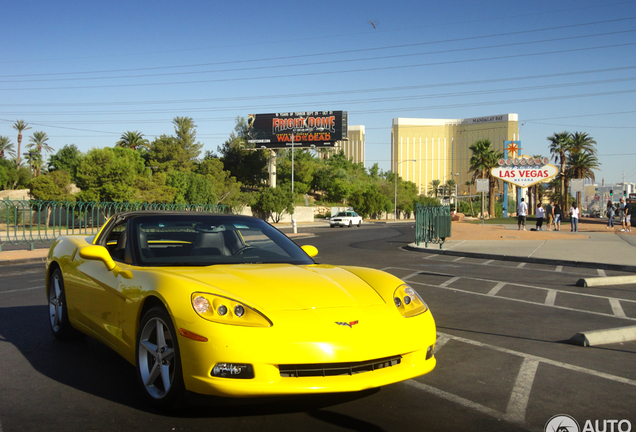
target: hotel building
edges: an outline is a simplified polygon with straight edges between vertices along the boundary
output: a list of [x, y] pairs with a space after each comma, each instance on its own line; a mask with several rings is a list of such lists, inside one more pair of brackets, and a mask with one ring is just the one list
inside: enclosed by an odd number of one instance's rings
[[465, 182], [472, 179], [472, 173], [469, 172], [470, 160], [472, 153], [469, 147], [477, 141], [484, 139], [490, 139], [493, 150], [504, 151], [504, 141], [519, 140], [518, 114], [505, 114], [465, 119], [437, 119], [395, 118], [392, 123], [391, 140], [391, 170], [396, 171], [405, 180], [415, 183], [418, 187], [418, 194], [428, 194], [432, 180], [440, 180], [442, 185], [452, 178], [457, 182], [459, 194], [468, 192]]

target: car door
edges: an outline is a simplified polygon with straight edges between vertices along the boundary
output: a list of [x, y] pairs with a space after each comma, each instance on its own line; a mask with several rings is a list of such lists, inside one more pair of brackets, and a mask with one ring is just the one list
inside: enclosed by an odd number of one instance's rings
[[[109, 271], [102, 261], [94, 260], [85, 260], [77, 254], [75, 258], [79, 261], [76, 267], [76, 273], [73, 283], [73, 315], [79, 323], [87, 328], [99, 338], [115, 349], [122, 337], [122, 332], [119, 320], [121, 304], [125, 299], [118, 289], [122, 284], [123, 275], [121, 266]], [[107, 246], [114, 260], [119, 264], [125, 265], [117, 255], [111, 244]], [[116, 236], [123, 236], [125, 231], [122, 227], [117, 227], [113, 230]]]

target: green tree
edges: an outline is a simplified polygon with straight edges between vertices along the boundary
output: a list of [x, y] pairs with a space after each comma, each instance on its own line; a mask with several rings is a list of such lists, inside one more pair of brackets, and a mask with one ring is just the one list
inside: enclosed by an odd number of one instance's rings
[[112, 148], [93, 149], [89, 151], [79, 164], [77, 175], [77, 185], [81, 190], [77, 197], [83, 201], [110, 202], [121, 202], [134, 201], [135, 197], [140, 194], [137, 186], [140, 177], [150, 177], [150, 172], [145, 166], [140, 154], [130, 149], [117, 147]]
[[53, 147], [49, 146], [47, 142], [49, 138], [45, 132], [41, 131], [35, 131], [30, 138], [30, 142], [27, 146], [28, 149], [35, 149], [40, 157], [39, 163], [36, 168], [34, 175], [36, 177], [40, 175], [44, 152], [53, 152]]
[[429, 185], [431, 189], [428, 192], [429, 195], [435, 198], [437, 198], [439, 194], [441, 182], [439, 179], [436, 179], [431, 181]]
[[255, 199], [252, 203], [252, 209], [261, 215], [262, 218], [266, 220], [271, 218], [274, 223], [278, 223], [286, 211], [290, 215], [293, 211], [293, 202], [290, 185], [284, 185], [274, 188], [265, 187], [259, 192], [255, 193]]
[[23, 154], [27, 163], [30, 168], [31, 175], [34, 177], [37, 177], [43, 163], [42, 156], [40, 152], [36, 149], [33, 149]]
[[23, 136], [22, 132], [32, 128], [28, 126], [28, 123], [25, 123], [24, 120], [18, 120], [14, 123], [13, 128], [18, 131], [17, 142], [17, 146], [16, 167], [20, 168], [21, 159], [20, 161], [21, 151], [21, 147]]
[[491, 169], [498, 166], [498, 160], [503, 158], [503, 153], [492, 148], [492, 142], [488, 139], [483, 139], [477, 141], [468, 148], [473, 152], [469, 163], [469, 171], [472, 172], [472, 179], [489, 179], [489, 193], [488, 204], [489, 214], [492, 218], [495, 214], [495, 202], [494, 191], [496, 183], [496, 178], [492, 176]]
[[269, 157], [268, 151], [251, 149], [246, 140], [247, 135], [247, 123], [243, 117], [237, 117], [235, 126], [229, 137], [218, 149], [220, 155], [220, 160], [223, 164], [225, 170], [230, 172], [231, 176], [235, 177], [241, 184], [253, 187], [259, 187], [268, 177], [267, 168]]
[[139, 147], [149, 147], [149, 141], [143, 137], [143, 133], [136, 131], [128, 131], [121, 135], [120, 140], [116, 142], [116, 146], [128, 148], [135, 150]]
[[72, 183], [75, 182], [78, 168], [81, 161], [84, 156], [80, 151], [75, 144], [64, 145], [57, 153], [50, 156], [48, 162], [48, 168], [49, 172], [60, 170], [64, 170], [70, 173]]
[[15, 157], [15, 152], [13, 144], [10, 141], [10, 137], [0, 136], [0, 159], [5, 159], [5, 154], [11, 156]]
[[567, 155], [571, 147], [572, 142], [571, 140], [570, 133], [566, 131], [555, 133], [546, 139], [550, 140], [549, 148], [550, 152], [554, 161], [559, 164], [560, 168], [559, 168], [561, 200], [561, 206], [563, 209], [567, 209], [567, 197], [566, 176], [565, 171], [567, 160]]
[[18, 181], [18, 171], [14, 163], [5, 159], [0, 159], [0, 190], [11, 189]]
[[224, 170], [222, 162], [208, 154], [198, 167], [198, 173], [205, 176], [211, 184], [213, 192], [217, 199], [216, 204], [228, 205], [234, 208], [241, 206], [245, 204], [243, 195], [240, 189], [241, 185], [235, 178], [231, 176], [229, 172]]
[[173, 121], [175, 128], [176, 137], [172, 136], [162, 135], [154, 140], [150, 145], [148, 153], [144, 156], [148, 161], [148, 165], [157, 172], [169, 172], [173, 170], [178, 170], [190, 172], [194, 169], [203, 144], [196, 142], [196, 126], [191, 118], [187, 117], [176, 117]]
[[36, 199], [47, 201], [74, 201], [75, 197], [71, 193], [71, 176], [67, 171], [59, 170], [38, 177], [31, 180], [29, 187], [30, 195]]
[[[569, 178], [580, 179], [589, 179], [593, 181], [595, 180], [594, 170], [601, 168], [597, 156], [587, 151], [581, 151], [568, 155], [566, 173]], [[580, 192], [577, 192], [577, 202], [580, 206]]]

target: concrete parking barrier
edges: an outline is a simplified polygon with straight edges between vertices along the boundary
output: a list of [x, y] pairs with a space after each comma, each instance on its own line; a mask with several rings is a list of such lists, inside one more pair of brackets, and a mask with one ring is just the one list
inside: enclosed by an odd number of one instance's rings
[[632, 284], [636, 284], [636, 276], [617, 276], [613, 277], [601, 277], [587, 278], [579, 279], [576, 284], [579, 287], [593, 287], [598, 286], [617, 285]]
[[616, 343], [627, 342], [636, 340], [636, 326], [628, 326], [630, 327], [625, 327], [579, 332], [570, 339], [570, 343], [582, 346], [592, 346]]

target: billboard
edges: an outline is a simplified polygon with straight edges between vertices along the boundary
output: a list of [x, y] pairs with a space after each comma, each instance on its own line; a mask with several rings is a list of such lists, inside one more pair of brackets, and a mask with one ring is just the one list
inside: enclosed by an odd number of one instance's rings
[[247, 142], [257, 147], [263, 147], [271, 149], [286, 148], [291, 148], [293, 136], [293, 147], [309, 147], [313, 146], [320, 147], [333, 146], [336, 141], [346, 140], [348, 133], [348, 117], [346, 111], [312, 111], [308, 112], [295, 112], [264, 114], [248, 114], [248, 123]]

